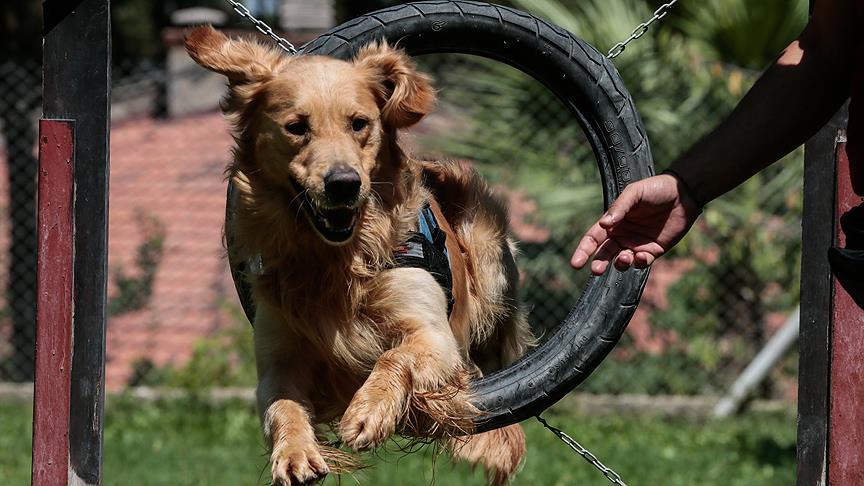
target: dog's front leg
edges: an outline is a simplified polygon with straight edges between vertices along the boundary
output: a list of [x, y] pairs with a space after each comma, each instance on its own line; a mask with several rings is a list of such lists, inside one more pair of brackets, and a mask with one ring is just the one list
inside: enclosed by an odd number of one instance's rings
[[294, 384], [286, 383], [283, 372], [274, 369], [264, 373], [260, 379], [257, 393], [266, 443], [270, 446], [273, 486], [286, 486], [311, 483], [324, 478], [330, 471], [322, 456], [311, 422], [312, 407], [302, 398], [303, 394]]
[[297, 340], [284, 332], [285, 324], [278, 311], [261, 301], [256, 314], [255, 327], [255, 350], [258, 375], [257, 402], [266, 443], [271, 454], [272, 485], [279, 486], [306, 484], [321, 479], [328, 474], [329, 469], [321, 454], [312, 424], [314, 411], [309, 396], [312, 381], [311, 374], [302, 372], [304, 368], [291, 360], [303, 359], [303, 354], [297, 351]]
[[374, 299], [388, 316], [384, 325], [385, 331], [402, 337], [396, 346], [381, 355], [363, 386], [356, 392], [340, 423], [342, 441], [356, 451], [379, 446], [395, 431], [397, 425], [405, 415], [413, 393], [440, 389], [451, 380], [462, 367], [458, 346], [448, 323], [447, 304], [443, 291], [427, 271], [411, 268], [400, 268], [389, 271], [384, 275], [379, 298]]

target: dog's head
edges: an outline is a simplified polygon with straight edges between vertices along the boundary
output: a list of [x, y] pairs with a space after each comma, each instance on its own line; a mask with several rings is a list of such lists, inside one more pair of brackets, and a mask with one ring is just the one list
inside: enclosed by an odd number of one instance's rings
[[283, 188], [293, 201], [302, 201], [303, 211], [319, 235], [329, 244], [340, 245], [350, 240], [372, 189], [372, 180], [383, 164], [393, 162], [383, 155], [396, 130], [418, 123], [432, 108], [436, 97], [427, 77], [417, 72], [412, 61], [402, 52], [382, 43], [369, 44], [350, 62], [319, 56], [288, 56], [274, 48], [267, 48], [253, 41], [230, 39], [209, 26], [195, 29], [186, 38], [187, 51], [197, 63], [229, 78], [229, 93], [222, 106], [234, 125], [241, 167], [247, 173], [258, 173], [272, 186]]

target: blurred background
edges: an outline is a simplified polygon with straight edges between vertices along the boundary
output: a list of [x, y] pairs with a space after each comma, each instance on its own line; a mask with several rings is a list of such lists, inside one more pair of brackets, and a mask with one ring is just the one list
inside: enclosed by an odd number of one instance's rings
[[[241, 310], [228, 273], [221, 239], [225, 184], [223, 172], [233, 142], [217, 106], [224, 89], [223, 79], [196, 66], [183, 51], [182, 40], [186, 27], [208, 21], [234, 34], [251, 35], [250, 25], [221, 0], [114, 0], [109, 251], [109, 307], [106, 385], [110, 394], [106, 411], [106, 485], [132, 475], [138, 463], [154, 484], [196, 484], [203, 480], [225, 484], [267, 482], [266, 459], [249, 399], [255, 380], [250, 327]], [[706, 424], [711, 408], [774, 334], [796, 313], [799, 294], [803, 153], [801, 149], [710, 206], [687, 238], [654, 268], [639, 308], [617, 349], [557, 412], [579, 439], [590, 436], [611, 464], [650, 484], [788, 484], [793, 479], [797, 352], [792, 345], [748, 397], [779, 413], [750, 412], [725, 422]], [[524, 298], [535, 332], [545, 336], [561, 322], [578, 297], [588, 272], [574, 272], [567, 263], [580, 234], [602, 212], [602, 195], [594, 157], [572, 115], [539, 82], [505, 65], [472, 56], [426, 55], [417, 61], [433, 78], [441, 100], [437, 111], [404, 138], [416, 153], [470, 160], [510, 204], [512, 228], [521, 248], [520, 266]], [[658, 172], [732, 110], [761, 71], [806, 24], [807, 0], [685, 0], [614, 61], [645, 123]], [[29, 404], [33, 375], [35, 268], [36, 124], [41, 112], [41, 1], [24, 0], [0, 5], [0, 287], [0, 414], [15, 418], [0, 427], [0, 457], [0, 479], [7, 469], [12, 484], [25, 484], [29, 467]], [[514, 0], [504, 3], [550, 20], [606, 52], [660, 5], [658, 0]], [[380, 0], [248, 0], [249, 9], [298, 46], [351, 17], [403, 2]], [[529, 450], [542, 450], [559, 465], [541, 468], [541, 453], [533, 454], [517, 484], [572, 484], [580, 478], [602, 485], [602, 477], [537, 430], [529, 429]], [[197, 459], [217, 465], [222, 457], [248, 463], [236, 477], [186, 463], [161, 478], [149, 464], [173, 463], [164, 456], [199, 449], [201, 440], [213, 445], [210, 455]], [[482, 484], [467, 470], [437, 472], [445, 484]], [[428, 484], [430, 473], [406, 460], [403, 471], [416, 466], [423, 481], [392, 483], [369, 475], [361, 484]], [[184, 413], [191, 405], [205, 412], [191, 421]], [[697, 419], [676, 423], [675, 415], [692, 415]]]

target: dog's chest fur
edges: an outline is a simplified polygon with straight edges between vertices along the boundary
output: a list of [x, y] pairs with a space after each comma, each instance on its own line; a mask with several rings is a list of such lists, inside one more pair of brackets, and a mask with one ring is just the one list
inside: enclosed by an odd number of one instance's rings
[[290, 342], [291, 352], [301, 355], [307, 372], [315, 376], [314, 387], [309, 397], [316, 411], [316, 421], [326, 422], [341, 415], [354, 394], [364, 382], [382, 354], [397, 345], [400, 331], [392, 319], [377, 313], [381, 297], [374, 285], [367, 285], [357, 303], [353, 306], [343, 302], [324, 307], [318, 306], [298, 305], [288, 312], [282, 325], [286, 340]]

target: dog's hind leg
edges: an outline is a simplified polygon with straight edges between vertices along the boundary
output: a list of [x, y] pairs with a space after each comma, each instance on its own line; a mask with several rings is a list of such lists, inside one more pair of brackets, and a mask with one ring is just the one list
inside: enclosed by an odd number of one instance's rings
[[[443, 292], [431, 275], [424, 270], [413, 268], [397, 268], [384, 273], [371, 301], [376, 307], [373, 311], [382, 322], [377, 323], [384, 332], [393, 336], [395, 346], [382, 354], [364, 384], [355, 394], [340, 423], [341, 436], [345, 444], [356, 450], [371, 448], [380, 445], [393, 433], [400, 422], [405, 419], [415, 397], [425, 397], [427, 404], [434, 402], [432, 408], [443, 415], [466, 415], [469, 405], [454, 394], [446, 395], [437, 392], [466, 377], [458, 346], [448, 324], [446, 299]], [[432, 417], [436, 423], [440, 417]]]
[[[515, 245], [509, 239], [499, 235], [496, 242], [492, 236], [481, 240], [469, 234], [466, 238], [475, 262], [474, 289], [478, 296], [476, 300], [477, 306], [476, 316], [472, 325], [472, 335], [471, 360], [486, 374], [503, 368], [522, 356], [534, 341], [525, 312], [521, 307], [518, 296], [518, 282], [519, 276], [514, 257]], [[483, 231], [490, 234], [498, 234], [488, 229]]]
[[449, 439], [448, 447], [451, 451], [454, 460], [463, 460], [474, 466], [479, 465], [483, 467], [489, 486], [503, 486], [507, 484], [511, 476], [516, 472], [524, 457], [526, 449], [524, 431], [518, 423], [509, 426], [466, 437], [457, 437]]

